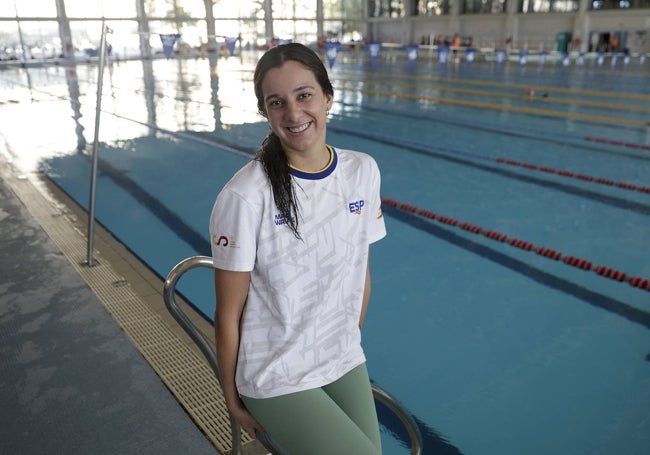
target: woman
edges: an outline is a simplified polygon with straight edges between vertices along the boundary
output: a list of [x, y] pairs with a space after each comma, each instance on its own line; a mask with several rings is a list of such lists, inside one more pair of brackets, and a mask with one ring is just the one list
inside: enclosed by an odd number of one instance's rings
[[369, 245], [386, 235], [380, 207], [380, 175], [375, 161], [366, 154], [333, 148], [325, 143], [327, 116], [333, 102], [333, 88], [321, 59], [306, 46], [293, 43], [275, 47], [262, 55], [253, 77], [259, 112], [268, 120], [271, 129], [256, 157], [233, 176], [217, 197], [210, 220], [216, 296], [215, 332], [219, 366], [226, 403], [231, 414], [250, 435], [269, 439], [285, 454], [381, 454], [379, 430], [360, 335], [370, 294]]

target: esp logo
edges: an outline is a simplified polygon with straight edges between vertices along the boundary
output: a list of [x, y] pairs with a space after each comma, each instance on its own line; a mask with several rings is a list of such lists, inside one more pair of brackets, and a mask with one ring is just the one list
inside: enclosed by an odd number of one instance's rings
[[350, 202], [349, 205], [349, 211], [350, 213], [361, 214], [362, 209], [365, 204], [364, 200], [360, 200], [358, 201]]

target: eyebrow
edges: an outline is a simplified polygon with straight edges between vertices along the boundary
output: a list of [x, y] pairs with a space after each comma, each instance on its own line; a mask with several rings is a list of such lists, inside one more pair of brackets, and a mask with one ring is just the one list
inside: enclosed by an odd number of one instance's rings
[[[292, 93], [300, 92], [301, 91], [306, 89], [310, 89], [314, 90], [316, 88], [313, 86], [308, 84], [297, 87], [293, 91], [292, 89]], [[274, 93], [270, 94], [264, 98], [265, 102], [266, 102], [274, 98], [281, 98], [280, 96]]]

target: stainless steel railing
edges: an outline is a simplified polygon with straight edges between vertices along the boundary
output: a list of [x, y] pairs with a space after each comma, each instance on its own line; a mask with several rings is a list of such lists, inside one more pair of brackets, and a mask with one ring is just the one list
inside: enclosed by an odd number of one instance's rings
[[[175, 295], [176, 284], [183, 274], [192, 269], [201, 267], [206, 268], [212, 268], [212, 258], [205, 256], [194, 256], [185, 259], [172, 268], [168, 275], [163, 288], [163, 296], [165, 304], [168, 310], [179, 324], [187, 333], [197, 345], [205, 357], [215, 374], [217, 380], [221, 383], [220, 375], [216, 359], [216, 353], [211, 343], [198, 329], [176, 302]], [[397, 416], [406, 428], [411, 440], [411, 455], [420, 455], [422, 450], [422, 437], [418, 426], [413, 417], [399, 401], [376, 384], [372, 384], [372, 389], [375, 400], [381, 402]], [[241, 428], [234, 418], [230, 415], [232, 438], [232, 455], [242, 455]], [[268, 446], [275, 454], [278, 450]]]

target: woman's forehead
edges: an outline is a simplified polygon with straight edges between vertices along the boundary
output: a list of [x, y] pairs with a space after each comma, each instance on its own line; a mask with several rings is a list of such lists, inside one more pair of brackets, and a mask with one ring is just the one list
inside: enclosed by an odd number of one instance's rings
[[279, 66], [269, 70], [264, 77], [262, 85], [262, 89], [265, 96], [275, 91], [290, 91], [305, 86], [318, 87], [318, 83], [314, 74], [307, 66], [295, 61], [288, 61]]

